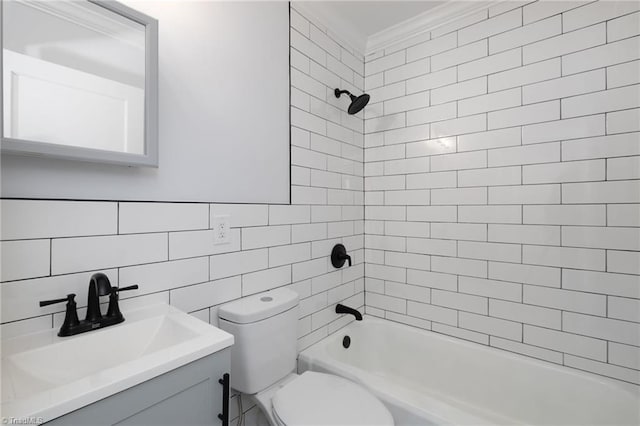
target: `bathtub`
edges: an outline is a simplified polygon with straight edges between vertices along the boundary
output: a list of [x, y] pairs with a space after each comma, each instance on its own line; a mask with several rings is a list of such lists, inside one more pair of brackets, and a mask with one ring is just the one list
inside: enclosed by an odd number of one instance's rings
[[[520, 424], [537, 425], [640, 425], [640, 387], [492, 348], [404, 325], [365, 316], [363, 321], [353, 323], [300, 353], [298, 361], [299, 372], [310, 370], [335, 374], [348, 378], [366, 387], [385, 403], [393, 415], [397, 425], [506, 425]], [[352, 343], [348, 349], [343, 348], [343, 337], [349, 335]]]

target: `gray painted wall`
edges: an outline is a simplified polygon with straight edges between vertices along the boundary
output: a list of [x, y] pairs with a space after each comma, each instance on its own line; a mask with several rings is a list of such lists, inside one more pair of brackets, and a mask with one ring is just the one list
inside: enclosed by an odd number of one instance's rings
[[133, 168], [58, 160], [3, 155], [1, 165], [2, 197], [176, 201], [250, 202], [289, 203], [289, 59], [288, 4], [284, 2], [237, 3], [227, 2], [153, 2], [127, 1], [128, 5], [159, 20], [160, 158], [159, 169]]

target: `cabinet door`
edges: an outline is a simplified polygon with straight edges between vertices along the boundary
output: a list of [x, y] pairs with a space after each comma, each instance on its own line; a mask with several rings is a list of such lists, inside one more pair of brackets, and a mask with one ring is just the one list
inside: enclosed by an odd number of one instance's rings
[[218, 381], [229, 371], [230, 365], [229, 348], [217, 353], [191, 363], [75, 411], [52, 421], [50, 425], [125, 425], [129, 426], [156, 425], [201, 425], [213, 426], [223, 425], [217, 415], [223, 411], [223, 387]]

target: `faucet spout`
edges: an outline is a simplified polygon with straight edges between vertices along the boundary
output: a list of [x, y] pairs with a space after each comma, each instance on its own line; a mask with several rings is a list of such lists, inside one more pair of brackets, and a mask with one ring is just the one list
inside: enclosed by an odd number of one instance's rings
[[86, 321], [93, 322], [99, 321], [102, 317], [100, 309], [99, 297], [107, 295], [111, 293], [111, 286], [108, 277], [103, 273], [96, 273], [91, 277], [89, 285]]
[[337, 304], [335, 310], [336, 313], [341, 314], [349, 314], [354, 315], [354, 316], [357, 321], [361, 321], [363, 317], [361, 313], [357, 310], [347, 306], [341, 304]]

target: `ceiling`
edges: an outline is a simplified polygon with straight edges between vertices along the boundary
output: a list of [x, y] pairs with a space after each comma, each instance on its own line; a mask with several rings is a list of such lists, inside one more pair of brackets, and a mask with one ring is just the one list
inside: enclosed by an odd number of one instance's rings
[[425, 16], [430, 11], [434, 12], [457, 2], [438, 0], [404, 1], [365, 1], [353, 0], [351, 1], [299, 1], [295, 3], [297, 7], [309, 13], [317, 19], [328, 28], [337, 33], [347, 42], [359, 50], [364, 52], [368, 39], [404, 22], [412, 20], [421, 15]]
[[359, 33], [364, 37], [368, 37], [394, 25], [413, 17], [446, 2], [433, 0], [435, 1], [328, 1], [316, 2], [317, 7], [321, 7], [325, 9], [334, 16], [341, 16]]

